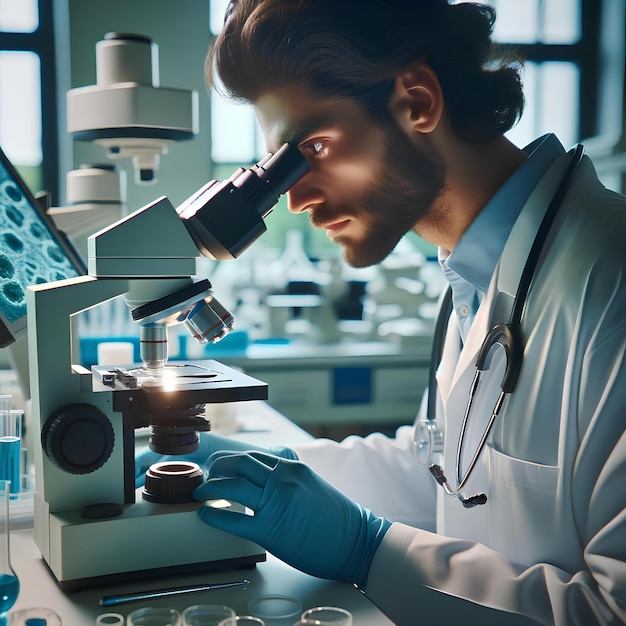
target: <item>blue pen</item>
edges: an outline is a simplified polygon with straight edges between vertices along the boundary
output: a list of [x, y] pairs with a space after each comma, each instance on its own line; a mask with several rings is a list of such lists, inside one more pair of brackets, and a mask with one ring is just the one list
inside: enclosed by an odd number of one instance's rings
[[102, 606], [115, 606], [123, 603], [148, 599], [206, 591], [238, 587], [248, 585], [249, 581], [244, 579], [240, 581], [199, 585], [190, 585], [171, 588], [147, 591], [116, 595], [106, 595], [102, 597], [99, 604]]

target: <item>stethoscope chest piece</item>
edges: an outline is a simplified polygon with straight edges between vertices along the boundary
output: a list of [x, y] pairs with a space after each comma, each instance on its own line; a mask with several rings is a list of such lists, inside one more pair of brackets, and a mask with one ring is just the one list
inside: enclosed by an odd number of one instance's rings
[[433, 462], [435, 455], [443, 453], [443, 434], [434, 421], [426, 419], [422, 419], [417, 422], [414, 432], [414, 438], [413, 442], [415, 454], [420, 462], [424, 465], [428, 466]]

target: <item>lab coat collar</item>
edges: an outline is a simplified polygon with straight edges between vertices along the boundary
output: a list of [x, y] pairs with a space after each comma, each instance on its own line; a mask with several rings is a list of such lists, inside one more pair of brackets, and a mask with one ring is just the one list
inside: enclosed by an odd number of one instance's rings
[[[481, 295], [486, 294], [499, 259], [514, 223], [532, 191], [557, 157], [564, 153], [564, 148], [553, 133], [537, 139], [523, 149], [530, 156], [504, 184], [480, 213], [451, 254], [439, 248], [439, 260], [445, 276], [454, 290], [476, 288]], [[461, 345], [460, 322], [453, 311], [448, 324], [447, 337], [443, 363], [458, 363]], [[477, 315], [463, 338], [463, 342], [471, 342], [472, 338], [487, 336], [490, 312], [479, 306]], [[453, 383], [454, 369], [436, 372], [441, 398], [447, 398]], [[465, 358], [475, 358], [475, 353], [464, 350]]]
[[[540, 223], [555, 192], [572, 158], [572, 154], [564, 154], [554, 162], [535, 187], [527, 195], [527, 199], [512, 229], [491, 280], [487, 296], [480, 306], [456, 365], [450, 386], [449, 402], [454, 394], [454, 388], [459, 381], [462, 373], [467, 371], [475, 360], [486, 335], [495, 324], [508, 322], [514, 299], [525, 263]], [[461, 392], [466, 394], [467, 389], [463, 388]]]
[[439, 257], [444, 273], [452, 284], [454, 280], [451, 276], [458, 275], [482, 294], [486, 293], [494, 270], [512, 227], [531, 192], [556, 158], [564, 153], [565, 149], [554, 134], [547, 134], [537, 139], [523, 149], [529, 157], [502, 186], [480, 212], [451, 253], [440, 249]]

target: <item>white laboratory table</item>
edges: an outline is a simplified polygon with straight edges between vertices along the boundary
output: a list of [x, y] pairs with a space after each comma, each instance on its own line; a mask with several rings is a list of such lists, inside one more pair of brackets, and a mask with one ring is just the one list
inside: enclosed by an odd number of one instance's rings
[[[138, 581], [65, 593], [61, 591], [41, 558], [32, 538], [32, 528], [20, 518], [19, 523], [11, 532], [11, 549], [12, 563], [21, 584], [20, 594], [13, 610], [35, 607], [51, 608], [61, 617], [63, 626], [86, 626], [95, 624], [97, 616], [111, 611], [126, 616], [134, 609], [148, 604], [156, 606], [170, 606], [181, 610], [190, 605], [203, 603], [225, 604], [234, 608], [238, 614], [248, 614], [247, 605], [250, 600], [266, 594], [288, 595], [299, 600], [305, 608], [321, 605], [333, 605], [348, 609], [353, 613], [355, 626], [382, 626], [392, 623], [364, 596], [350, 584], [321, 580], [302, 573], [268, 554], [266, 562], [260, 563], [254, 568]], [[309, 439], [310, 436], [264, 403], [256, 402], [235, 403], [235, 414], [239, 429], [236, 435], [258, 445], [289, 444]], [[99, 607], [99, 599], [106, 594], [116, 594], [186, 585], [239, 580], [248, 579], [250, 584], [244, 588], [207, 591], [147, 601], [133, 602], [111, 607]]]
[[285, 345], [251, 344], [243, 353], [219, 354], [220, 347], [211, 346], [206, 348], [206, 354], [228, 365], [240, 368], [248, 374], [267, 383], [269, 387], [268, 403], [297, 424], [311, 430], [320, 427], [347, 426], [396, 427], [413, 421], [428, 381], [431, 341], [430, 333], [403, 344], [378, 341], [344, 341], [331, 344], [319, 344], [295, 341]]
[[[320, 580], [301, 573], [268, 554], [266, 562], [260, 563], [253, 569], [218, 572], [187, 577], [161, 578], [66, 593], [60, 590], [41, 558], [32, 539], [32, 529], [13, 530], [11, 537], [12, 563], [21, 584], [19, 597], [12, 610], [36, 607], [44, 607], [54, 610], [61, 618], [63, 626], [87, 626], [95, 624], [97, 616], [104, 613], [113, 612], [126, 616], [136, 608], [149, 605], [181, 609], [194, 604], [225, 604], [235, 609], [238, 614], [248, 614], [247, 606], [249, 601], [261, 595], [270, 594], [288, 595], [299, 600], [305, 608], [322, 605], [340, 606], [353, 612], [355, 626], [381, 626], [391, 623], [370, 601], [349, 584]], [[241, 580], [248, 579], [250, 583], [246, 588], [207, 591], [147, 601], [131, 602], [113, 607], [101, 607], [98, 602], [103, 595], [172, 587], [182, 585]]]

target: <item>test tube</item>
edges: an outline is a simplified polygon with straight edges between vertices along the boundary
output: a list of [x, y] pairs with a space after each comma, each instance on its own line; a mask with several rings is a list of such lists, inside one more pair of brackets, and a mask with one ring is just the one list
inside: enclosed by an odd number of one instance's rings
[[23, 412], [21, 409], [10, 409], [10, 402], [11, 396], [8, 396], [8, 409], [7, 404], [6, 396], [0, 397], [0, 422], [0, 480], [5, 480], [10, 481], [10, 493], [15, 495], [20, 493], [21, 489], [21, 443]]
[[[9, 413], [11, 408], [12, 396], [5, 394], [0, 394], [0, 438], [2, 438], [5, 434], [6, 423], [8, 425], [9, 417]], [[8, 473], [8, 464], [6, 456], [6, 453], [2, 439], [0, 439], [0, 480], [10, 480]]]

